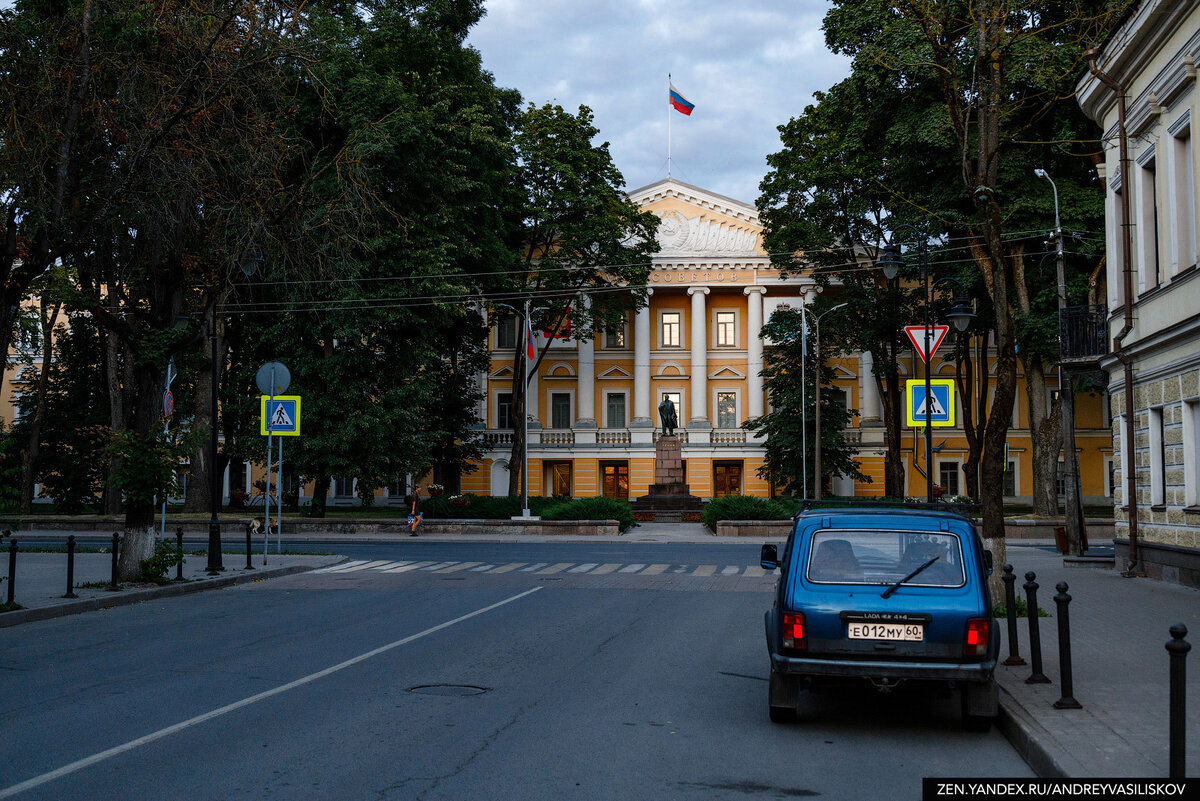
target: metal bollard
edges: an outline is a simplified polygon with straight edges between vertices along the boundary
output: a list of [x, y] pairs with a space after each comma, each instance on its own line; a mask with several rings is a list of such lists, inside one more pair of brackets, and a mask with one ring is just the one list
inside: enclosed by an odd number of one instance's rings
[[254, 570], [251, 560], [252, 558], [252, 530], [251, 525], [248, 521], [245, 526], [246, 542], [246, 563], [245, 570]]
[[74, 565], [76, 545], [76, 539], [75, 535], [69, 535], [67, 542], [67, 590], [62, 598], [77, 598], [78, 596], [73, 592], [74, 582]]
[[1019, 654], [1019, 647], [1017, 631], [1017, 620], [1015, 590], [1015, 583], [1016, 579], [1013, 566], [1009, 564], [1004, 564], [1002, 580], [1005, 585], [1006, 611], [1009, 648], [1009, 655], [1002, 664], [1012, 666], [1018, 666], [1027, 664]]
[[177, 564], [177, 570], [176, 581], [183, 581], [183, 564], [184, 560], [183, 551], [183, 542], [184, 534], [182, 528], [178, 526], [176, 533], [177, 547], [179, 555], [179, 561]]
[[1185, 778], [1185, 759], [1186, 657], [1192, 646], [1184, 638], [1187, 633], [1187, 627], [1182, 623], [1177, 623], [1169, 628], [1172, 639], [1164, 645], [1170, 657], [1169, 700], [1169, 778]]
[[1057, 608], [1061, 695], [1060, 699], [1052, 705], [1057, 709], [1079, 709], [1083, 707], [1073, 696], [1073, 685], [1069, 628], [1068, 606], [1071, 600], [1066, 582], [1059, 582], [1056, 586], [1057, 593], [1054, 597]]
[[1032, 674], [1026, 679], [1026, 683], [1032, 684], [1051, 683], [1050, 679], [1043, 674], [1042, 667], [1040, 636], [1036, 593], [1038, 586], [1035, 581], [1036, 575], [1033, 571], [1029, 571], [1025, 574], [1026, 582], [1023, 586], [1026, 594], [1028, 608], [1027, 613], [1029, 624], [1029, 636], [1032, 667]]
[[119, 544], [119, 532], [114, 532], [112, 536], [111, 569], [111, 579], [110, 584], [107, 589], [112, 590], [119, 590], [118, 550]]
[[9, 551], [9, 566], [8, 575], [7, 602], [10, 606], [14, 604], [15, 600], [15, 580], [16, 558], [18, 547], [18, 542], [15, 538], [10, 540]]

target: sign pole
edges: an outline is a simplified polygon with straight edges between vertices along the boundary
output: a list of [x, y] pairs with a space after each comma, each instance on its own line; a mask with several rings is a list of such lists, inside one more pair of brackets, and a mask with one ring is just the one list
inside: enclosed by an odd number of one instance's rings
[[278, 474], [278, 479], [276, 483], [278, 496], [277, 505], [278, 518], [277, 531], [277, 554], [281, 554], [282, 504], [282, 481], [284, 477], [283, 468], [283, 452], [284, 438], [281, 436], [279, 443]]
[[273, 431], [272, 420], [275, 385], [275, 369], [272, 363], [271, 370], [271, 383], [266, 418], [268, 435], [264, 501], [265, 512], [264, 527], [264, 550], [263, 565], [267, 565], [267, 555], [269, 547], [270, 510], [271, 488], [271, 469], [272, 447], [273, 442], [272, 435]]

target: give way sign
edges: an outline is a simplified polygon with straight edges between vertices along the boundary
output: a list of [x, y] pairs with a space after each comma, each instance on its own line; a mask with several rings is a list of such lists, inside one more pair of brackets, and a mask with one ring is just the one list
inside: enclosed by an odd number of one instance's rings
[[937, 349], [949, 331], [949, 327], [945, 325], [933, 325], [928, 327], [928, 337], [926, 333], [926, 325], [913, 325], [904, 327], [905, 332], [913, 344], [922, 361], [927, 361]]

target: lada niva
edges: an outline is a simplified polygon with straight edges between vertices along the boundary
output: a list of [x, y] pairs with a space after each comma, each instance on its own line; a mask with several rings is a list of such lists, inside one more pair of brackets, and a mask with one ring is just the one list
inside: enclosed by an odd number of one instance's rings
[[997, 712], [997, 691], [993, 675], [999, 649], [999, 630], [994, 619], [988, 581], [993, 562], [970, 518], [934, 507], [809, 509], [797, 515], [781, 554], [775, 543], [762, 546], [761, 567], [780, 570], [772, 605], [765, 617], [767, 645], [771, 662], [768, 701], [770, 719], [776, 723], [796, 720], [800, 691], [819, 684], [850, 681], [867, 682], [885, 693], [903, 682], [934, 682], [960, 690], [965, 724], [970, 728], [986, 730]]

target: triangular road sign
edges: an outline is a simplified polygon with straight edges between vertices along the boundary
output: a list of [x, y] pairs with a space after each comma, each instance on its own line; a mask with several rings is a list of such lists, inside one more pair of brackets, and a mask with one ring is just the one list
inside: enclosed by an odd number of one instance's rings
[[288, 414], [285, 405], [281, 403], [276, 407], [275, 413], [272, 416], [269, 427], [273, 429], [278, 428], [285, 428], [289, 429], [294, 427], [294, 422]]
[[946, 416], [946, 411], [939, 398], [937, 392], [931, 392], [929, 396], [924, 400], [914, 412], [914, 417], [918, 417], [922, 418], [926, 416], [926, 403], [931, 404], [929, 412], [932, 418], [940, 418]]
[[928, 351], [926, 351], [926, 327], [922, 325], [913, 325], [904, 327], [905, 332], [913, 344], [916, 351], [923, 361], [927, 361], [937, 349], [949, 331], [949, 327], [945, 325], [929, 325], [928, 344]]

